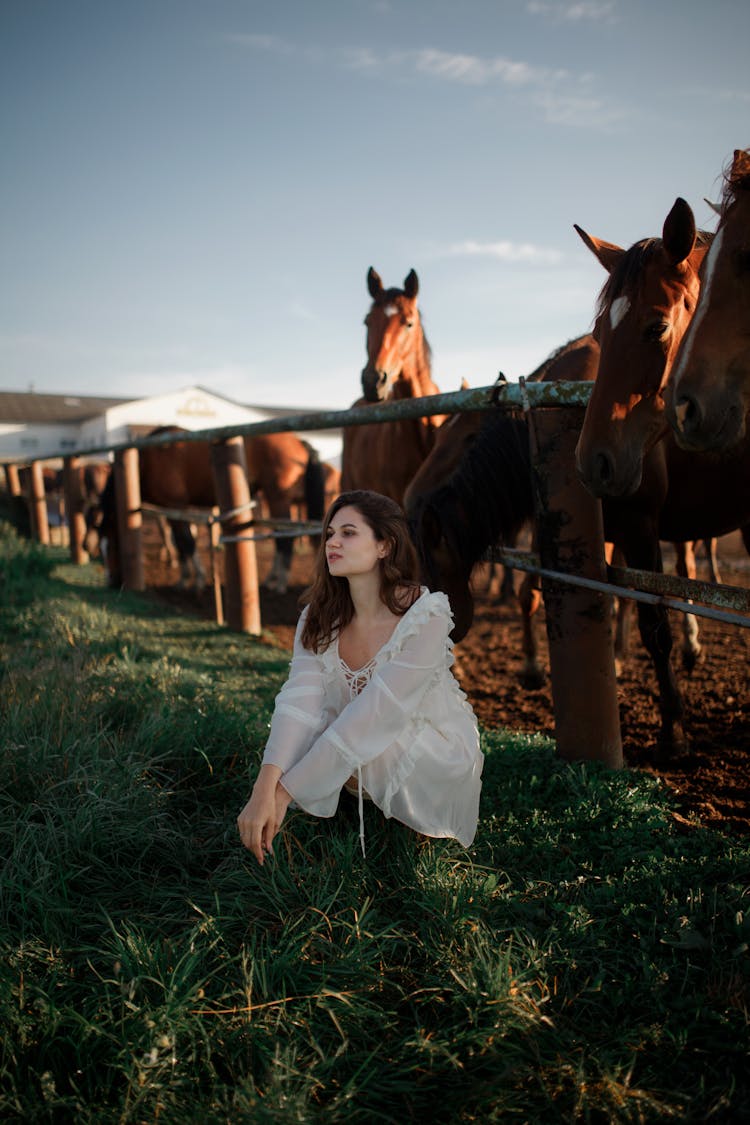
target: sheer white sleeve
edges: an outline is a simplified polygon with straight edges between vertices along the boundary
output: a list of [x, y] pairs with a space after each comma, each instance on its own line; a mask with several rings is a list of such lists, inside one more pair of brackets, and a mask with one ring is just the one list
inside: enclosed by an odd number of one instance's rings
[[280, 767], [284, 773], [291, 769], [308, 751], [325, 725], [324, 700], [324, 685], [321, 661], [315, 653], [303, 647], [300, 639], [306, 613], [304, 609], [297, 626], [289, 675], [276, 698], [269, 736], [263, 758], [263, 764], [272, 764]]
[[394, 742], [418, 707], [423, 697], [444, 664], [446, 640], [453, 624], [447, 611], [429, 615], [414, 633], [406, 636], [402, 644], [382, 666], [376, 666], [369, 683], [314, 742], [309, 750], [281, 779], [282, 784], [304, 809], [321, 802], [328, 804], [337, 800], [340, 789], [349, 776], [362, 766], [376, 758]]

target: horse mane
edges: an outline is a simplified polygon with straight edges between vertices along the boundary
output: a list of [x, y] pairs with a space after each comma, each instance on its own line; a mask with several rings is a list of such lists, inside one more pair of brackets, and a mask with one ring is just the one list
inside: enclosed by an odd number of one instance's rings
[[418, 531], [428, 512], [437, 522], [452, 552], [463, 561], [468, 572], [490, 546], [500, 541], [512, 541], [533, 513], [533, 498], [531, 484], [531, 462], [526, 421], [517, 415], [499, 412], [487, 415], [478, 434], [466, 451], [448, 481], [418, 500], [412, 523], [424, 573], [429, 574], [432, 569], [424, 540]]
[[552, 366], [558, 359], [581, 346], [585, 340], [591, 339], [588, 333], [574, 338], [561, 345], [548, 355], [546, 359], [530, 374], [526, 378], [526, 382], [542, 382]]
[[750, 190], [750, 149], [736, 150], [731, 167], [725, 173], [725, 182], [721, 208], [721, 218], [725, 216], [727, 210], [736, 199], [740, 190]]
[[615, 267], [607, 278], [597, 299], [595, 320], [599, 319], [606, 308], [619, 296], [632, 296], [636, 290], [638, 281], [645, 267], [662, 245], [662, 239], [653, 237], [637, 242], [621, 255]]

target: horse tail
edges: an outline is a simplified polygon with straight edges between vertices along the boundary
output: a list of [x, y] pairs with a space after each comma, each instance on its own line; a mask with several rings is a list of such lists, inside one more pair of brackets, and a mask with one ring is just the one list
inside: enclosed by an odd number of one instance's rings
[[[325, 508], [325, 476], [322, 463], [318, 453], [313, 447], [308, 446], [308, 461], [305, 469], [304, 488], [304, 494], [308, 520], [319, 521], [323, 519]], [[317, 548], [320, 541], [320, 536], [310, 536], [311, 542]]]
[[190, 523], [188, 521], [169, 519], [169, 523], [173, 540], [181, 563], [192, 560], [195, 554], [196, 548], [196, 543]]

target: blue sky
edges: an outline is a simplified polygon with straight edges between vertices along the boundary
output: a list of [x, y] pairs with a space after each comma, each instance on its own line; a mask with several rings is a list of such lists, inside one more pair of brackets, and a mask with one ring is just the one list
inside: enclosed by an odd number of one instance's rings
[[419, 275], [422, 317], [433, 352], [433, 376], [442, 391], [491, 383], [500, 369], [513, 381], [533, 369], [553, 348], [587, 330], [604, 273], [573, 231], [573, 223], [622, 246], [659, 232], [676, 195], [685, 197], [708, 230], [716, 221], [702, 197], [719, 197], [721, 172], [735, 148], [750, 145], [750, 3], [738, 0], [367, 0], [2, 0], [0, 7], [0, 389], [141, 396], [198, 383], [238, 401], [301, 408], [346, 407], [357, 397], [364, 352], [367, 268], [374, 265], [387, 285], [400, 284], [413, 266]]

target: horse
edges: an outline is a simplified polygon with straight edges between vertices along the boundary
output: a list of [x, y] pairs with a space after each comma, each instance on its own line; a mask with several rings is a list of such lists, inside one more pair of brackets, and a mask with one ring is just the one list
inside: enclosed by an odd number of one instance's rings
[[[84, 547], [91, 558], [102, 556], [102, 541], [99, 533], [101, 518], [101, 498], [112, 470], [111, 462], [88, 462], [78, 469], [86, 531], [84, 541]], [[156, 521], [161, 541], [160, 557], [171, 565], [181, 564], [174, 531], [169, 521], [162, 515], [156, 515]], [[179, 530], [175, 533], [189, 553], [190, 541]], [[181, 574], [180, 585], [186, 584], [187, 574]], [[195, 535], [195, 528], [191, 525], [192, 534]], [[201, 575], [204, 582], [206, 576]]]
[[[682, 541], [719, 536], [739, 528], [750, 551], [750, 494], [744, 486], [750, 472], [750, 438], [723, 455], [687, 452], [680, 449], [666, 420], [662, 392], [700, 296], [700, 270], [712, 236], [697, 232], [691, 208], [679, 197], [664, 221], [662, 237], [641, 240], [627, 250], [592, 237], [576, 225], [578, 233], [610, 275], [597, 301], [594, 332], [601, 348], [599, 373], [592, 389], [576, 451], [576, 468], [585, 486], [603, 501], [605, 537], [621, 546], [628, 567], [662, 571], [660, 540]], [[660, 748], [667, 752], [684, 745], [683, 702], [670, 662], [672, 640], [666, 608], [638, 603], [640, 634], [653, 661], [659, 686]]]
[[[308, 518], [314, 521], [323, 518], [324, 478], [320, 460], [311, 454], [309, 446], [291, 432], [274, 434], [246, 436], [244, 442], [249, 486], [252, 494], [262, 493], [272, 519], [290, 519], [291, 506], [301, 480], [304, 484]], [[170, 508], [214, 507], [216, 498], [209, 443], [201, 441], [175, 441], [169, 445], [147, 446], [140, 450], [139, 473], [142, 502]], [[112, 473], [101, 498], [100, 538], [107, 541], [106, 561], [111, 585], [119, 586], [121, 582], [115, 502], [115, 479]], [[195, 549], [195, 538], [188, 521], [169, 519], [180, 559], [183, 583], [189, 579], [190, 571], [194, 570], [197, 587], [205, 583], [205, 576]], [[286, 593], [292, 553], [292, 538], [278, 539], [273, 566], [265, 584], [280, 593]], [[178, 434], [186, 432], [175, 425], [154, 429], [153, 434]]]
[[744, 440], [747, 430], [747, 416], [750, 409], [750, 149], [738, 150], [726, 175], [718, 228], [705, 263], [703, 284], [695, 313], [685, 336], [665, 389], [668, 419], [674, 430], [678, 443], [687, 450], [724, 452]]
[[[407, 487], [402, 502], [408, 521], [412, 524], [418, 510], [421, 497], [449, 478], [459, 463], [463, 454], [479, 432], [484, 416], [483, 411], [468, 411], [450, 415], [437, 431], [433, 448]], [[512, 568], [504, 566], [500, 587], [500, 602], [505, 603], [511, 600], [515, 593]], [[486, 593], [491, 592], [496, 564], [490, 562]], [[500, 373], [496, 385], [505, 384], [505, 377]], [[464, 378], [460, 389], [468, 389], [468, 384]]]
[[[417, 302], [419, 284], [416, 272], [412, 269], [405, 279], [403, 289], [385, 288], [378, 273], [370, 266], [366, 283], [373, 302], [365, 319], [367, 330], [367, 363], [361, 374], [363, 396], [354, 403], [354, 407], [366, 409], [368, 404], [432, 395], [440, 392], [431, 376], [431, 351], [423, 330]], [[372, 424], [347, 426], [343, 435], [341, 488], [345, 491], [358, 488], [374, 488], [401, 503], [407, 486], [433, 446], [436, 432], [445, 419], [444, 415]]]
[[[414, 476], [405, 493], [403, 503], [414, 539], [418, 544], [422, 533], [421, 524], [428, 497], [451, 480], [487, 420], [487, 411], [469, 411], [452, 415], [438, 430], [433, 449]], [[591, 380], [595, 378], [598, 362], [598, 346], [589, 333], [567, 342], [552, 353], [527, 378], [527, 382]], [[524, 662], [520, 678], [524, 686], [530, 689], [540, 687], [544, 680], [544, 674], [539, 661], [533, 619], [541, 602], [540, 584], [534, 576], [525, 574], [518, 592], [522, 617]], [[515, 593], [512, 567], [504, 567], [500, 601], [509, 601]], [[506, 530], [504, 537], [505, 545], [514, 546], [517, 538]], [[506, 382], [502, 373], [494, 385], [500, 386]], [[528, 521], [534, 513], [529, 508]]]

